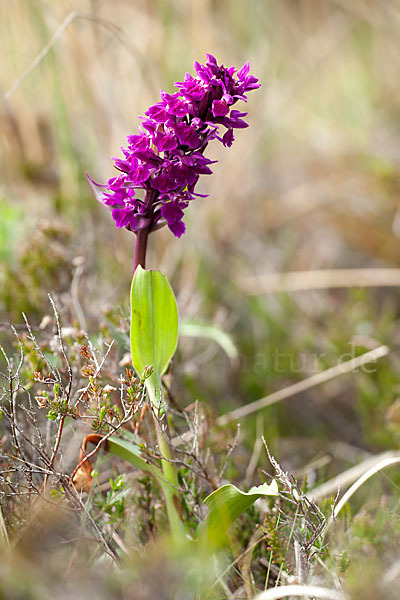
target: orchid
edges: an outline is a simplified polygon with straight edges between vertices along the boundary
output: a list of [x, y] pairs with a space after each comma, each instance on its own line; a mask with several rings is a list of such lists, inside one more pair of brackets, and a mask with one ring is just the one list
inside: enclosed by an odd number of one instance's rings
[[[161, 101], [150, 107], [145, 113], [138, 134], [127, 136], [128, 148], [122, 148], [123, 157], [113, 159], [119, 175], [108, 180], [106, 185], [99, 184], [89, 177], [89, 181], [96, 190], [96, 197], [111, 210], [116, 226], [140, 234], [141, 243], [146, 245], [148, 234], [166, 224], [175, 236], [179, 237], [185, 232], [184, 211], [194, 198], [201, 195], [194, 191], [200, 175], [213, 173], [209, 166], [216, 162], [206, 157], [204, 153], [210, 141], [215, 139], [230, 148], [234, 140], [234, 130], [248, 127], [244, 119], [247, 114], [231, 108], [239, 101], [247, 101], [246, 93], [259, 87], [258, 79], [249, 74], [249, 62], [238, 71], [233, 67], [227, 68], [218, 64], [214, 56], [207, 54], [206, 64], [193, 63], [197, 75], [186, 74], [184, 80], [174, 84], [179, 91], [172, 94], [161, 91]], [[137, 190], [144, 190], [144, 194], [137, 194]], [[138, 263], [144, 265], [140, 259]]]
[[[122, 157], [114, 157], [114, 164], [119, 174], [108, 180], [107, 184], [99, 184], [88, 177], [98, 199], [110, 209], [117, 228], [124, 228], [136, 233], [131, 292], [131, 349], [132, 365], [140, 377], [150, 367], [152, 372], [145, 382], [153, 415], [163, 471], [151, 470], [163, 489], [171, 530], [175, 540], [184, 540], [186, 536], [180, 513], [179, 483], [173, 460], [174, 450], [166, 433], [168, 429], [168, 421], [164, 402], [162, 378], [176, 349], [178, 337], [178, 310], [175, 297], [166, 277], [160, 272], [145, 269], [148, 234], [166, 225], [178, 239], [185, 232], [184, 215], [189, 203], [197, 196], [203, 196], [194, 190], [201, 175], [213, 174], [210, 166], [216, 162], [204, 155], [209, 142], [215, 139], [230, 148], [234, 140], [234, 129], [247, 128], [246, 113], [232, 108], [238, 101], [247, 101], [246, 93], [260, 86], [257, 79], [249, 74], [249, 62], [238, 71], [234, 67], [226, 68], [208, 53], [206, 64], [193, 63], [197, 75], [186, 74], [183, 81], [174, 83], [178, 91], [172, 94], [161, 91], [161, 101], [148, 108], [143, 117], [139, 133], [127, 136], [128, 148], [122, 148]], [[137, 449], [128, 453], [138, 466]], [[119, 451], [118, 442], [114, 442], [114, 451]]]

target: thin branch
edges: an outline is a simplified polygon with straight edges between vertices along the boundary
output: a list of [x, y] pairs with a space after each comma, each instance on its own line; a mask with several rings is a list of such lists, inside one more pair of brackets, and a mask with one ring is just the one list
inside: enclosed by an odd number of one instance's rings
[[222, 478], [227, 466], [229, 458], [237, 446], [239, 442], [240, 436], [240, 425], [238, 422], [237, 427], [237, 429], [235, 437], [232, 444], [230, 444], [228, 451], [225, 456], [221, 467], [218, 475], [218, 479], [222, 479]]
[[21, 313], [25, 322], [28, 333], [28, 338], [33, 342], [34, 348], [38, 353], [41, 359], [43, 359], [49, 369], [49, 371], [52, 375], [53, 379], [48, 378], [44, 383], [57, 383], [62, 384], [60, 373], [58, 371], [51, 363], [38, 345], [36, 337], [33, 332], [29, 322], [25, 313]]
[[55, 303], [51, 295], [48, 294], [49, 299], [56, 319], [57, 335], [60, 345], [62, 355], [67, 366], [68, 374], [68, 384], [66, 392], [67, 401], [69, 405], [73, 378], [72, 369], [66, 353], [61, 328], [59, 316]]

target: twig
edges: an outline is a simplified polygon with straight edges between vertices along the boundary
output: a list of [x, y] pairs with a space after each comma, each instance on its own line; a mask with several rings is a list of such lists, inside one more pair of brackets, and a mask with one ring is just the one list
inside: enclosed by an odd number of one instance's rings
[[115, 434], [115, 430], [110, 430], [107, 434], [103, 436], [99, 436], [100, 440], [95, 447], [89, 454], [85, 454], [83, 458], [79, 462], [75, 468], [70, 476], [70, 481], [73, 482], [75, 476], [78, 471], [83, 465], [86, 462], [91, 460], [89, 459], [97, 453], [101, 446], [107, 442], [108, 438]]
[[62, 435], [64, 425], [66, 417], [66, 415], [63, 415], [60, 420], [60, 421], [57, 433], [56, 439], [53, 450], [50, 460], [49, 465], [50, 469], [53, 466], [58, 450], [60, 446]]
[[[68, 373], [68, 383], [65, 392], [67, 404], [69, 407], [70, 403], [73, 378], [72, 368], [67, 356], [63, 339], [59, 315], [54, 301], [51, 295], [48, 294], [49, 299], [55, 316], [57, 332], [57, 336], [59, 341], [62, 356], [66, 364]], [[63, 415], [60, 420], [55, 441], [49, 463], [49, 469], [52, 469], [60, 446], [66, 418], [66, 415]], [[48, 479], [48, 474], [46, 474], [43, 481], [42, 490], [46, 487]]]
[[365, 353], [360, 356], [339, 364], [324, 371], [317, 373], [306, 379], [295, 383], [281, 390], [279, 390], [265, 397], [243, 406], [217, 418], [215, 423], [219, 426], [222, 426], [234, 420], [239, 419], [273, 404], [288, 398], [294, 395], [314, 387], [341, 375], [349, 373], [365, 364], [376, 361], [389, 353], [389, 348], [382, 345], [375, 349]]
[[71, 483], [67, 480], [62, 483], [64, 483], [64, 487], [70, 496], [71, 499], [87, 517], [91, 526], [96, 533], [98, 537], [103, 544], [107, 553], [112, 557], [118, 566], [121, 566], [121, 561], [118, 555], [112, 545], [107, 541], [102, 532], [91, 515], [86, 505], [82, 500], [74, 486], [70, 484]]
[[47, 357], [43, 352], [39, 346], [37, 340], [35, 336], [25, 313], [21, 313], [25, 322], [26, 328], [28, 332], [28, 337], [33, 343], [34, 348], [38, 353], [39, 357], [43, 359], [47, 366], [53, 378], [54, 379], [48, 378], [46, 379], [45, 383], [50, 383], [52, 384], [57, 383], [61, 384], [62, 382], [61, 376], [59, 372], [51, 363]]
[[67, 401], [69, 405], [69, 403], [71, 392], [73, 378], [72, 369], [67, 356], [63, 339], [62, 334], [59, 316], [55, 303], [51, 295], [48, 294], [49, 299], [56, 319], [57, 335], [60, 345], [62, 355], [67, 366], [68, 374], [68, 384], [66, 392]]
[[225, 456], [219, 472], [218, 477], [221, 480], [226, 469], [228, 462], [229, 459], [232, 453], [238, 445], [240, 437], [240, 424], [237, 424], [237, 429], [235, 437], [227, 452]]
[[[296, 506], [296, 512], [294, 517], [290, 534], [287, 543], [288, 548], [293, 535], [294, 541], [296, 565], [297, 583], [302, 584], [306, 584], [308, 579], [309, 567], [310, 561], [315, 543], [319, 538], [323, 539], [327, 526], [327, 520], [317, 504], [308, 498], [292, 475], [283, 471], [279, 464], [271, 454], [264, 438], [262, 438], [269, 460], [275, 471], [277, 481], [281, 483], [286, 491], [279, 494], [287, 501]], [[302, 523], [299, 532], [295, 531], [296, 518], [301, 517]], [[321, 553], [321, 547], [316, 551]]]
[[[84, 454], [83, 458], [79, 462], [73, 471], [69, 478], [72, 483], [76, 474], [81, 467], [88, 461], [90, 466], [90, 458], [96, 454], [102, 445], [106, 443], [109, 438], [114, 435], [131, 419], [134, 414], [134, 407], [132, 407], [131, 412], [126, 414], [126, 416], [119, 422], [117, 426], [114, 426], [110, 423], [107, 424], [111, 426], [110, 431], [102, 436], [103, 435], [98, 434], [89, 434], [85, 439], [89, 438], [91, 435], [95, 437], [95, 438], [99, 437], [100, 438], [97, 444], [94, 449], [88, 454]], [[85, 447], [83, 447], [83, 452], [85, 452]], [[90, 441], [95, 441], [93, 440], [87, 440]]]
[[[5, 379], [8, 379], [8, 389], [10, 409], [9, 417], [14, 445], [19, 455], [25, 458], [24, 452], [19, 442], [18, 435], [19, 429], [16, 418], [16, 399], [20, 386], [20, 372], [24, 358], [24, 352], [22, 342], [15, 328], [12, 325], [11, 328], [18, 342], [20, 354], [19, 358], [19, 362], [14, 372], [13, 371], [13, 365], [2, 346], [0, 344], [0, 349], [6, 361], [8, 374]], [[16, 384], [14, 387], [14, 381]]]

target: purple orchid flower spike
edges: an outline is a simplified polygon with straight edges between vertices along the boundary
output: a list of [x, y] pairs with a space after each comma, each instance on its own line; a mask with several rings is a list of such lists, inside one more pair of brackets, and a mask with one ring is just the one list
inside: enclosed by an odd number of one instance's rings
[[123, 157], [112, 159], [119, 175], [110, 179], [106, 185], [99, 184], [87, 176], [98, 200], [111, 209], [112, 215], [118, 229], [123, 227], [137, 234], [137, 244], [141, 249], [136, 252], [135, 264], [140, 264], [144, 267], [147, 239], [149, 233], [166, 224], [177, 238], [185, 232], [184, 211], [196, 195], [194, 190], [200, 175], [213, 173], [209, 166], [215, 162], [205, 157], [204, 153], [210, 140], [217, 139], [229, 148], [234, 140], [233, 130], [249, 126], [243, 119], [247, 114], [231, 108], [239, 100], [247, 101], [246, 93], [260, 87], [258, 79], [249, 74], [249, 62], [237, 72], [234, 67], [228, 68], [218, 64], [214, 56], [207, 54], [206, 65], [194, 63], [196, 77], [186, 73], [184, 81], [174, 83], [179, 92], [171, 94], [161, 91], [161, 101], [147, 109], [138, 134], [127, 136], [128, 147], [122, 149]]

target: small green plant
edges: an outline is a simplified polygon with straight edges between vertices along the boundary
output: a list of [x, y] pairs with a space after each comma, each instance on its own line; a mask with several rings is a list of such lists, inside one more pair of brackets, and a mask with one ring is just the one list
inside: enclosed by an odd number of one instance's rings
[[[129, 487], [123, 473], [114, 479], [110, 477], [109, 481], [111, 489], [107, 493], [105, 496], [99, 492], [94, 501], [96, 506], [100, 511], [108, 516], [108, 523], [113, 524], [119, 522], [124, 518], [126, 506], [126, 498], [130, 491]], [[92, 473], [92, 474], [95, 479], [96, 473]]]

